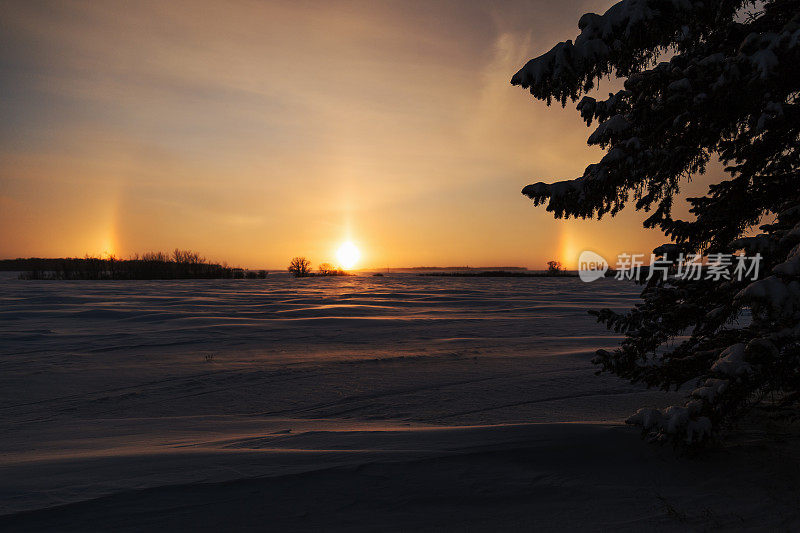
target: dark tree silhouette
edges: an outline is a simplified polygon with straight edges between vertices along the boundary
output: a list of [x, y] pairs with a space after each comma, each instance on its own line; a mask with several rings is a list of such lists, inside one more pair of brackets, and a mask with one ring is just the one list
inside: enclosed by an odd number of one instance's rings
[[290, 262], [288, 267], [288, 271], [296, 277], [305, 277], [310, 275], [311, 271], [311, 262], [304, 257], [294, 257]]
[[[624, 315], [608, 309], [594, 312], [599, 321], [627, 336], [617, 351], [599, 351], [595, 360], [601, 369], [649, 386], [670, 389], [695, 380], [698, 384], [684, 405], [662, 410], [642, 409], [629, 420], [654, 438], [699, 442], [764, 398], [789, 403], [797, 401], [800, 389], [800, 133], [800, 1], [674, 0], [623, 0], [602, 15], [586, 14], [579, 21], [580, 36], [527, 63], [511, 80], [542, 101], [574, 101], [593, 88], [596, 81], [612, 72], [624, 79], [624, 88], [601, 101], [584, 95], [577, 107], [586, 124], [599, 123], [587, 142], [607, 150], [605, 156], [576, 179], [549, 184], [538, 183], [524, 187], [523, 193], [559, 218], [614, 215], [630, 201], [651, 214], [643, 225], [660, 228], [673, 242], [653, 251], [674, 269], [680, 254], [761, 254], [762, 279], [694, 281], [654, 276], [642, 291], [643, 302]], [[712, 157], [725, 163], [727, 176], [701, 197], [689, 199], [693, 221], [672, 218], [673, 199], [682, 181], [704, 171]], [[735, 322], [749, 308], [752, 320]], [[666, 50], [673, 54], [668, 61], [658, 62]], [[759, 235], [746, 233], [761, 222]]]
[[560, 262], [558, 261], [552, 260], [547, 262], [548, 269], [547, 269], [549, 273], [553, 274], [558, 273], [562, 271], [562, 266]]
[[200, 264], [206, 262], [206, 259], [196, 252], [189, 250], [183, 250], [175, 248], [173, 252], [173, 262], [180, 264]]
[[[178, 279], [212, 279], [245, 277], [245, 271], [208, 261], [198, 253], [187, 250], [175, 249], [172, 254], [161, 252], [147, 252], [141, 255], [136, 254], [128, 259], [121, 259], [111, 254], [107, 258], [93, 257], [51, 259], [33, 258], [0, 261], [0, 270], [24, 270], [20, 277], [24, 279], [98, 280], [102, 279], [123, 280]], [[257, 278], [266, 278], [266, 271], [252, 272]]]

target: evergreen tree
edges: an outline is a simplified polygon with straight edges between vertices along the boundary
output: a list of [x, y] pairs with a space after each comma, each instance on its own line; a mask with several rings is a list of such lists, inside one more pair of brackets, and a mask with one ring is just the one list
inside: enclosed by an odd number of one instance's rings
[[[627, 379], [667, 390], [697, 381], [685, 404], [664, 410], [642, 409], [628, 420], [655, 438], [701, 442], [764, 398], [788, 403], [796, 401], [800, 392], [800, 184], [800, 0], [745, 1], [737, 0], [622, 0], [602, 15], [585, 14], [578, 23], [581, 35], [528, 62], [511, 80], [548, 104], [582, 98], [576, 107], [587, 124], [599, 123], [587, 143], [607, 149], [604, 157], [575, 180], [527, 185], [522, 192], [559, 218], [613, 216], [629, 202], [650, 213], [643, 226], [660, 228], [673, 242], [653, 251], [663, 260], [673, 264], [680, 254], [762, 254], [761, 275], [759, 280], [651, 278], [644, 286], [641, 303], [623, 315], [607, 309], [592, 312], [606, 326], [626, 335], [618, 350], [598, 352], [594, 362], [607, 371]], [[712, 157], [725, 163], [726, 179], [709, 187], [705, 196], [689, 199], [692, 221], [672, 218], [673, 200], [682, 181], [703, 172]], [[586, 95], [600, 78], [613, 74], [624, 79], [624, 88], [601, 101]]]

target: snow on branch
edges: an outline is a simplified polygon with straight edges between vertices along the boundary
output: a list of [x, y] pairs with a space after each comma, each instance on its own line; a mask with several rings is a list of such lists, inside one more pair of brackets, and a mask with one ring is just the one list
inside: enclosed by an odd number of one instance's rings
[[512, 77], [511, 83], [529, 90], [537, 98], [550, 101], [554, 98], [564, 104], [569, 96], [574, 102], [581, 93], [593, 88], [593, 80], [616, 70], [621, 75], [626, 76], [631, 71], [641, 68], [656, 55], [656, 49], [663, 48], [689, 37], [692, 32], [691, 26], [699, 22], [703, 25], [709, 23], [710, 2], [683, 0], [624, 0], [612, 6], [602, 15], [587, 13], [580, 18], [578, 25], [581, 32], [576, 39], [559, 43], [546, 53], [530, 61]]
[[[670, 198], [678, 189], [678, 182], [687, 176], [703, 173], [712, 153], [718, 154], [723, 161], [747, 161], [749, 174], [767, 174], [771, 157], [766, 157], [763, 148], [778, 150], [800, 112], [790, 101], [793, 90], [793, 67], [800, 59], [796, 24], [787, 24], [777, 32], [747, 32], [731, 21], [731, 29], [722, 43], [685, 45], [671, 60], [649, 68], [630, 66], [624, 89], [601, 101], [585, 95], [576, 107], [587, 126], [596, 120], [600, 123], [588, 138], [588, 143], [609, 150], [598, 163], [587, 167], [580, 178], [549, 184], [537, 182], [524, 188], [522, 193], [561, 217], [599, 217], [608, 212], [615, 214], [628, 200], [626, 191], [633, 190], [637, 209], [649, 209], [654, 202], [658, 204], [647, 223], [648, 227], [660, 226], [669, 236], [689, 235], [695, 228], [670, 219]], [[514, 76], [512, 82], [530, 89], [537, 98], [545, 99], [566, 94], [576, 97], [596, 69], [606, 69], [595, 60], [604, 54], [598, 42], [618, 44], [609, 48], [607, 65], [613, 65], [612, 56], [630, 48], [628, 40], [655, 16], [651, 33], [678, 31], [674, 20], [663, 13], [703, 13], [713, 4], [715, 14], [726, 2], [702, 4], [685, 1], [627, 0], [614, 5], [605, 15], [584, 16], [581, 23], [582, 33], [573, 45], [569, 40], [530, 62]], [[660, 44], [650, 41], [646, 50], [643, 36], [635, 53], [656, 56]], [[732, 205], [727, 197], [719, 201]], [[731, 188], [731, 195], [742, 192]]]
[[[796, 0], [766, 0], [753, 15], [739, 17], [741, 7], [755, 3], [736, 0], [623, 0], [601, 15], [584, 15], [579, 24], [581, 32], [575, 42], [566, 41], [525, 65], [511, 80], [544, 101], [575, 99], [590, 89], [598, 76], [613, 73], [626, 78], [623, 89], [603, 100], [584, 95], [577, 107], [585, 124], [599, 123], [587, 141], [607, 151], [600, 161], [587, 167], [578, 179], [528, 185], [521, 192], [560, 218], [613, 215], [632, 199], [637, 210], [652, 211], [643, 226], [660, 228], [673, 244], [656, 249], [663, 253], [733, 253], [741, 250], [763, 257], [763, 276], [753, 280], [648, 281], [641, 293], [642, 301], [623, 314], [608, 309], [591, 312], [601, 324], [626, 336], [615, 351], [597, 350], [593, 363], [622, 378], [667, 390], [698, 382], [683, 406], [641, 410], [628, 420], [654, 439], [694, 443], [704, 440], [759, 402], [796, 398], [800, 385], [800, 77], [800, 21]], [[721, 161], [729, 178], [709, 184], [706, 195], [688, 198], [690, 221], [674, 220], [670, 212], [682, 181], [704, 172], [712, 157]], [[675, 50], [669, 61], [654, 63], [667, 46]], [[758, 226], [762, 234], [749, 235]]]

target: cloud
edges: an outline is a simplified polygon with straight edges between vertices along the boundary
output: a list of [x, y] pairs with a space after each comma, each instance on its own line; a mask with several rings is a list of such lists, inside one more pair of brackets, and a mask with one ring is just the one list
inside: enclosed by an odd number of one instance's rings
[[[196, 247], [208, 255], [246, 264], [281, 267], [287, 255], [324, 253], [346, 233], [372, 245], [374, 260], [402, 265], [430, 261], [429, 250], [441, 251], [440, 262], [542, 261], [552, 243], [547, 237], [521, 251], [519, 243], [559, 227], [544, 211], [531, 209], [518, 191], [532, 179], [572, 177], [597, 155], [585, 145], [586, 131], [573, 109], [547, 108], [507, 82], [519, 66], [560, 39], [571, 37], [586, 2], [366, 2], [144, 1], [136, 2], [11, 2], [4, 5], [4, 31], [0, 36], [4, 123], [0, 125], [0, 186], [7, 196], [37, 212], [45, 223], [21, 228], [18, 240], [0, 252], [13, 254], [18, 245], [46, 256], [70, 246], [92, 248], [98, 217], [87, 216], [87, 206], [116, 204], [117, 243], [122, 253], [162, 247]], [[74, 202], [36, 192], [47, 189], [70, 192]], [[71, 221], [54, 234], [41, 228], [57, 226], [56, 218]], [[609, 2], [595, 2], [601, 11]]]

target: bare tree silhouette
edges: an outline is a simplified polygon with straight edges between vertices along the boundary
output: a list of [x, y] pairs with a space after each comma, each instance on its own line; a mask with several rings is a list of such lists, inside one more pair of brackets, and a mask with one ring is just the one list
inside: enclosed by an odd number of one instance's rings
[[288, 271], [296, 277], [305, 277], [310, 275], [311, 271], [311, 262], [307, 258], [303, 257], [294, 257], [290, 262], [288, 267]]
[[319, 274], [326, 275], [336, 272], [336, 268], [330, 263], [326, 262], [325, 263], [321, 263], [318, 267]]

